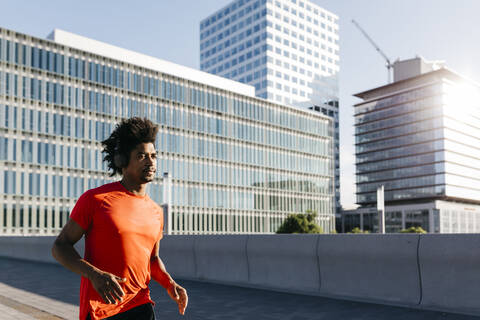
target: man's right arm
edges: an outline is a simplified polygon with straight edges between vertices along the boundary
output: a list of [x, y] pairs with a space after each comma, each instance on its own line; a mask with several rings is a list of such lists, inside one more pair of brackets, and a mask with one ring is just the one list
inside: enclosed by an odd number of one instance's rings
[[64, 227], [56, 239], [52, 247], [52, 254], [55, 259], [66, 268], [82, 276], [90, 281], [95, 289], [100, 295], [106, 303], [116, 303], [116, 300], [120, 300], [124, 293], [118, 282], [122, 282], [126, 280], [116, 276], [100, 270], [85, 260], [81, 258], [79, 254], [74, 247], [74, 244], [80, 240], [85, 233], [85, 230], [76, 222], [71, 218]]
[[52, 254], [55, 259], [65, 267], [70, 270], [86, 278], [90, 278], [95, 268], [81, 257], [74, 247], [74, 244], [81, 239], [85, 232], [74, 220], [70, 219], [64, 227], [56, 239], [52, 247]]

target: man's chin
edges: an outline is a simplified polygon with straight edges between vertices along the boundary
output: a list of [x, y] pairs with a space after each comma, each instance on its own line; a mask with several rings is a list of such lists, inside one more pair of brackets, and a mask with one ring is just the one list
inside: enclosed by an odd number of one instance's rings
[[148, 183], [153, 181], [154, 179], [154, 175], [147, 175], [146, 176], [142, 176], [142, 178], [141, 179], [143, 183]]

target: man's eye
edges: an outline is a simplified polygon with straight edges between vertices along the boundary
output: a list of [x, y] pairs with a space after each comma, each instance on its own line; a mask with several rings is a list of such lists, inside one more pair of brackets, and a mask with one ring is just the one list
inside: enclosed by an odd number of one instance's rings
[[139, 154], [138, 157], [138, 159], [143, 160], [145, 157], [145, 155], [143, 154]]

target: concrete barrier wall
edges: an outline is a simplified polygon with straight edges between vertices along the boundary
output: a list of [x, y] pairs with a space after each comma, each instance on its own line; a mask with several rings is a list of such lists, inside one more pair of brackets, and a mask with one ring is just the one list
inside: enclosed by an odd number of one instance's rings
[[480, 314], [480, 235], [474, 234], [467, 234], [465, 235], [437, 235], [423, 236], [420, 238], [419, 255], [419, 261], [421, 273], [422, 297], [421, 305], [433, 309], [459, 309], [469, 313]]
[[[27, 260], [50, 263], [57, 263], [55, 259], [52, 257], [51, 250], [55, 237], [51, 236], [39, 237], [17, 236], [8, 236], [4, 237], [0, 236], [0, 256], [13, 258]], [[84, 242], [82, 238], [75, 246], [78, 252], [83, 256], [84, 250]]]
[[272, 288], [298, 291], [317, 292], [320, 287], [320, 278], [318, 260], [316, 255], [316, 251], [319, 237], [313, 235], [257, 235], [248, 237], [248, 261], [250, 270], [249, 284]]
[[195, 242], [196, 236], [164, 236], [160, 243], [160, 256], [165, 263], [169, 271], [171, 270], [174, 275], [178, 277], [190, 279], [195, 279], [196, 275]]
[[321, 286], [320, 290], [322, 294], [358, 298], [375, 301], [385, 301], [413, 305], [419, 304], [421, 295], [420, 290], [419, 273], [417, 261], [417, 250], [419, 235], [408, 235], [392, 234], [380, 235], [376, 234], [368, 235], [360, 235], [342, 234], [334, 237], [326, 235], [319, 236], [319, 245], [317, 254], [320, 260]]
[[[414, 307], [480, 315], [480, 253], [480, 235], [442, 235], [388, 234], [384, 235], [226, 235], [204, 236], [165, 236], [161, 243], [160, 254], [169, 272], [176, 278], [190, 279], [293, 292]], [[55, 237], [0, 237], [0, 256], [44, 262], [54, 262], [49, 251]], [[83, 243], [77, 247], [83, 252]]]
[[197, 237], [196, 241], [195, 249], [197, 265], [197, 271], [196, 278], [202, 280], [209, 280], [228, 283], [248, 283], [248, 265], [246, 247], [247, 237], [235, 235], [227, 236], [216, 235], [214, 236], [205, 236]]

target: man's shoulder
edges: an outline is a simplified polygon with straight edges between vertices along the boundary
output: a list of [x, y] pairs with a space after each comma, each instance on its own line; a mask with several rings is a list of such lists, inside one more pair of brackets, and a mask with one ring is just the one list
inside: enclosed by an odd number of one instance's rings
[[118, 182], [111, 182], [113, 183], [108, 183], [98, 187], [91, 189], [88, 190], [82, 195], [91, 199], [102, 200], [112, 192], [114, 192], [119, 190], [118, 186]]

